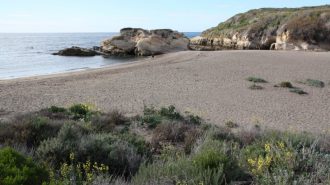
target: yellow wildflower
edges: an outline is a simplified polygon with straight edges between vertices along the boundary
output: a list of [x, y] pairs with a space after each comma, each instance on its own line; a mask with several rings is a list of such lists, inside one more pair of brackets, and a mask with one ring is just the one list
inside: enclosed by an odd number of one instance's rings
[[288, 158], [292, 158], [293, 157], [293, 153], [288, 151], [287, 153], [286, 151], [286, 157]]
[[265, 150], [268, 154], [271, 150], [271, 145], [268, 143], [266, 143], [265, 146]]
[[86, 178], [88, 182], [91, 182], [93, 179], [93, 174], [91, 173], [86, 173]]
[[258, 160], [258, 164], [257, 169], [260, 173], [262, 170], [264, 165], [264, 161], [263, 157], [259, 157]]
[[266, 165], [269, 167], [271, 163], [272, 159], [273, 158], [269, 155], [267, 155], [266, 158]]
[[256, 162], [256, 161], [250, 158], [249, 160], [248, 158], [248, 164], [250, 164], [250, 166], [254, 166]]
[[285, 148], [285, 144], [282, 142], [278, 142], [278, 145], [280, 149], [284, 149]]
[[76, 158], [75, 157], [74, 153], [70, 153], [70, 157], [69, 155], [71, 161], [72, 161]]
[[69, 167], [67, 163], [66, 163], [62, 164], [62, 165], [60, 169], [60, 172], [63, 177], [66, 177], [67, 176], [69, 171]]

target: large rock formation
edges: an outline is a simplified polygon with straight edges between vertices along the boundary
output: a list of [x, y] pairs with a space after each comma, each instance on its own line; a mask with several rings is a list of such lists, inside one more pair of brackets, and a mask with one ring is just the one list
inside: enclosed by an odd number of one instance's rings
[[102, 52], [110, 55], [121, 56], [130, 55], [147, 56], [167, 53], [171, 52], [188, 50], [189, 39], [179, 32], [168, 29], [164, 29], [154, 30], [148, 31], [143, 29], [137, 28], [125, 28], [120, 31], [120, 35], [112, 38], [108, 40], [103, 41], [101, 48]]
[[330, 6], [320, 6], [318, 7], [308, 7], [291, 9], [287, 8], [279, 9], [261, 9], [248, 11], [247, 13], [237, 15], [211, 29], [204, 31], [200, 37], [191, 38], [190, 48], [197, 50], [211, 50], [234, 49], [264, 49], [287, 50], [330, 50]]
[[82, 48], [73, 46], [74, 47], [64, 49], [59, 51], [60, 52], [54, 53], [53, 54], [53, 55], [68, 56], [75, 56], [86, 57], [93, 56], [101, 54], [95, 50], [91, 49]]

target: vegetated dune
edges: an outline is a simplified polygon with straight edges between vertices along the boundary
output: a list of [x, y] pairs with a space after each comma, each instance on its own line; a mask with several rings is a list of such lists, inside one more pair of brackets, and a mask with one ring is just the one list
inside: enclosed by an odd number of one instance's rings
[[54, 106], [15, 117], [11, 122], [4, 123], [0, 122], [0, 185], [45, 185], [61, 184], [120, 185], [174, 185], [183, 184], [228, 185], [250, 185], [254, 184], [263, 185], [297, 184], [302, 185], [328, 185], [330, 181], [330, 135], [303, 133], [282, 132], [264, 129], [257, 126], [248, 130], [242, 129], [233, 122], [228, 122], [227, 127], [220, 127], [207, 123], [202, 117], [189, 113], [181, 113], [173, 106], [156, 108], [146, 106], [141, 114], [128, 117], [117, 110], [109, 112], [103, 112], [85, 104], [76, 104], [67, 108]]
[[202, 33], [201, 37], [196, 37], [191, 40], [191, 48], [199, 50], [210, 50], [233, 49], [260, 49], [291, 50], [330, 50], [330, 5], [325, 6], [294, 8], [267, 8], [252, 10], [245, 13], [235, 15], [235, 16], [213, 28], [207, 30]]

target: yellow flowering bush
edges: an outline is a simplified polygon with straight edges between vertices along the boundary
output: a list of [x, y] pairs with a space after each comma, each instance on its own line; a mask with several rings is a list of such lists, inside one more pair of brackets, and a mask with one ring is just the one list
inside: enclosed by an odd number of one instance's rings
[[285, 145], [283, 141], [280, 141], [276, 142], [266, 142], [261, 150], [259, 146], [259, 148], [254, 146], [248, 147], [246, 149], [247, 157], [247, 161], [246, 161], [250, 170], [253, 175], [258, 176], [259, 176], [265, 173], [271, 173], [272, 169], [278, 167], [282, 169], [292, 169], [294, 164], [293, 164], [295, 157], [293, 150], [289, 147]]
[[74, 115], [74, 119], [77, 120], [84, 119], [86, 121], [89, 119], [93, 112], [94, 108], [94, 106], [87, 104], [74, 104], [76, 105], [72, 105], [69, 109], [70, 112]]
[[89, 160], [84, 163], [76, 162], [75, 161], [75, 155], [72, 153], [70, 153], [70, 163], [63, 163], [60, 167], [59, 173], [57, 177], [56, 176], [54, 172], [50, 173], [51, 184], [59, 184], [56, 182], [63, 182], [64, 184], [69, 183], [75, 183], [80, 184], [84, 182], [90, 183], [94, 180], [96, 176], [105, 174], [109, 171], [109, 167], [103, 164], [98, 164], [97, 162], [93, 163]]

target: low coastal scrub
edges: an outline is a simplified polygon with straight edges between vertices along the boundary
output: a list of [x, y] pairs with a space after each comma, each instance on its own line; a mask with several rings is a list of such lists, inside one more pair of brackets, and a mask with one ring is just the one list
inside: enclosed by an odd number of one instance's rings
[[301, 89], [297, 88], [294, 88], [290, 90], [290, 92], [295, 93], [300, 95], [304, 95], [308, 94], [308, 93]]
[[143, 114], [132, 117], [128, 117], [118, 111], [104, 113], [97, 111], [91, 106], [80, 104], [67, 108], [54, 106], [40, 111], [18, 116], [6, 123], [0, 123], [0, 184], [6, 185], [31, 184], [39, 185], [92, 184], [121, 184], [148, 185], [161, 184], [186, 185], [205, 184], [210, 185], [233, 184], [258, 184], [262, 185], [275, 184], [330, 184], [330, 150], [329, 135], [316, 136], [305, 133], [300, 134], [275, 131], [264, 131], [259, 127], [249, 130], [242, 130], [233, 122], [226, 122], [224, 127], [207, 124], [198, 116], [188, 113], [182, 114], [173, 106], [158, 108], [145, 106]]
[[253, 85], [249, 86], [249, 89], [254, 90], [260, 90], [265, 89], [263, 87], [254, 83]]
[[267, 81], [261, 78], [257, 77], [249, 77], [245, 80], [255, 83], [267, 83]]
[[228, 128], [237, 128], [240, 126], [238, 124], [230, 120], [228, 121], [226, 121], [225, 124]]
[[248, 87], [250, 88], [248, 89], [255, 90], [261, 90], [265, 88], [257, 84], [260, 83], [268, 83], [267, 81], [261, 78], [257, 77], [249, 77], [245, 80], [252, 82], [254, 83]]
[[292, 84], [290, 83], [292, 82], [284, 81], [280, 83], [274, 86], [274, 87], [289, 88], [294, 88]]
[[325, 87], [325, 83], [323, 81], [311, 79], [308, 79], [304, 82], [302, 82], [310, 86], [321, 88]]
[[301, 95], [305, 95], [309, 94], [300, 88], [296, 87], [293, 86], [291, 82], [285, 81], [282, 82], [276, 85], [274, 85], [274, 87], [287, 88], [289, 89], [289, 92], [294, 93]]

